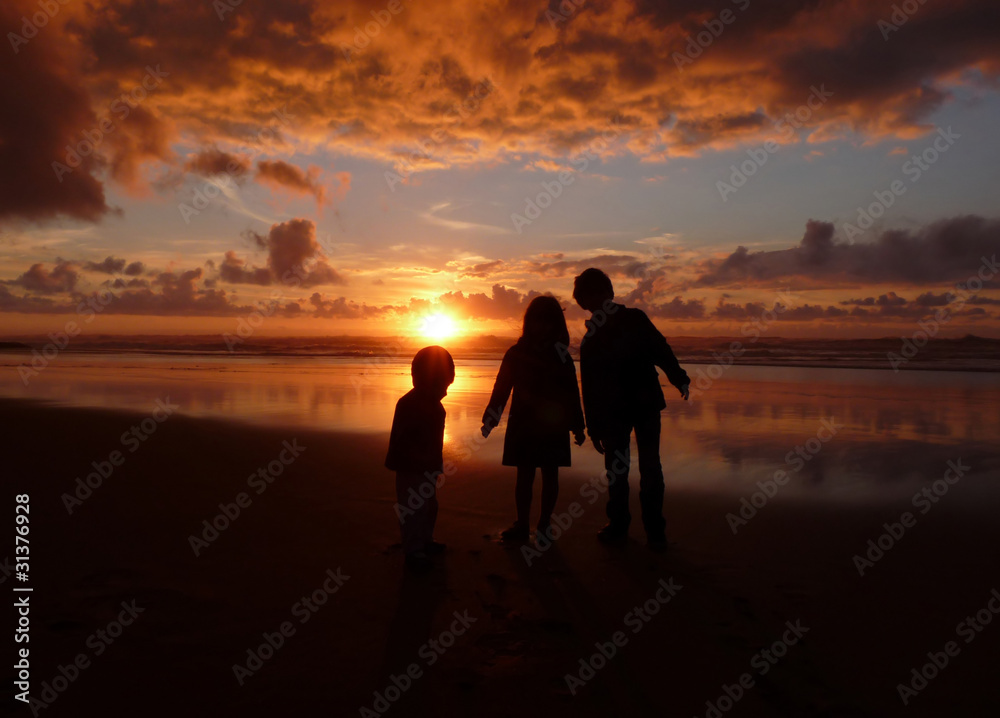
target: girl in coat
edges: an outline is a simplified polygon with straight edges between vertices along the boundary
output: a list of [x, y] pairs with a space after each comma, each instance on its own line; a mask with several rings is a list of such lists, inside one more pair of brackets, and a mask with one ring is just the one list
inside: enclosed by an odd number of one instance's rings
[[584, 422], [574, 362], [568, 352], [569, 334], [561, 306], [553, 296], [539, 296], [532, 300], [524, 315], [522, 336], [505, 354], [483, 419], [482, 434], [486, 438], [500, 420], [509, 396], [514, 392], [506, 430], [502, 463], [517, 468], [515, 494], [517, 521], [500, 535], [506, 541], [528, 540], [532, 490], [536, 469], [540, 468], [542, 477], [541, 513], [537, 527], [539, 536], [548, 534], [550, 519], [558, 494], [558, 466], [570, 466], [570, 431], [578, 446], [584, 442]]

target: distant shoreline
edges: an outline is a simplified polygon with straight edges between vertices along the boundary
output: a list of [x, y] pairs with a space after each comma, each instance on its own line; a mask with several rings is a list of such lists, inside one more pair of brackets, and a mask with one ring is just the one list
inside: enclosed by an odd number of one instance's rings
[[[805, 339], [763, 335], [746, 337], [707, 337], [673, 336], [667, 338], [682, 364], [822, 368], [881, 369], [988, 372], [1000, 372], [1000, 340], [970, 335], [953, 338], [913, 338], [885, 337], [873, 339]], [[228, 351], [217, 335], [164, 336], [160, 335], [125, 336], [95, 335], [75, 337], [64, 349], [58, 349], [47, 336], [19, 336], [0, 339], [0, 353], [8, 362], [19, 354], [26, 354], [37, 362], [36, 353], [52, 359], [55, 355], [201, 357], [215, 361], [230, 359], [237, 361], [295, 358], [316, 359], [338, 358], [383, 363], [387, 360], [406, 361], [416, 349], [430, 342], [404, 337], [367, 337], [345, 336], [313, 337], [251, 337], [234, 352]], [[441, 341], [458, 360], [499, 361], [516, 338], [488, 335]], [[569, 350], [574, 359], [578, 357], [579, 338], [573, 338]]]
[[[59, 354], [80, 357], [166, 357], [246, 360], [287, 359], [353, 359], [361, 363], [368, 359], [382, 363], [387, 359], [405, 363], [410, 359], [408, 354], [349, 351], [306, 352], [281, 351], [237, 352], [172, 349], [95, 349], [67, 349]], [[783, 361], [771, 358], [736, 357], [731, 364], [703, 356], [689, 356], [679, 349], [676, 352], [681, 365], [708, 366], [718, 365], [727, 366], [792, 368], [894, 370], [886, 357], [869, 356], [862, 357], [846, 355], [838, 358], [827, 357], [813, 361], [799, 357]], [[916, 358], [900, 366], [898, 371], [915, 371], [1000, 373], [1000, 351], [986, 355], [950, 357]], [[503, 352], [465, 352], [459, 349], [452, 352], [457, 361], [501, 361]], [[31, 353], [29, 348], [0, 350], [0, 357], [9, 358], [18, 353]], [[573, 352], [574, 361], [579, 362], [578, 354]], [[970, 363], [961, 366], [962, 360]], [[10, 362], [7, 366], [18, 366]]]

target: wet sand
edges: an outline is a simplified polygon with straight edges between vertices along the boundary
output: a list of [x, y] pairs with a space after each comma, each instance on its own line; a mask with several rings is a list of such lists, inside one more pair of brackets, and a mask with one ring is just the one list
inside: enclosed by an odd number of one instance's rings
[[[416, 579], [403, 572], [390, 473], [381, 468], [387, 433], [332, 432], [170, 415], [132, 452], [119, 438], [148, 415], [2, 399], [0, 410], [10, 456], [5, 484], [31, 494], [33, 697], [81, 652], [92, 661], [51, 705], [63, 715], [362, 715], [407, 667], [415, 662], [421, 675], [388, 706], [387, 715], [705, 715], [746, 672], [753, 683], [724, 715], [995, 715], [1000, 703], [994, 668], [1000, 663], [1000, 625], [986, 625], [968, 645], [956, 631], [959, 622], [985, 608], [1000, 580], [1000, 529], [995, 520], [996, 455], [977, 442], [963, 459], [974, 467], [861, 577], [852, 559], [905, 511], [919, 512], [908, 498], [915, 466], [928, 478], [941, 474], [954, 448], [911, 441], [905, 462], [898, 448], [875, 469], [895, 491], [835, 502], [817, 494], [780, 491], [734, 536], [726, 519], [749, 491], [698, 490], [693, 477], [667, 483], [666, 512], [672, 548], [663, 556], [647, 551], [636, 519], [629, 544], [610, 550], [593, 537], [603, 522], [603, 494], [591, 504], [592, 460], [563, 472], [559, 512], [579, 503], [579, 514], [552, 547], [531, 559], [494, 539], [512, 517], [513, 473], [496, 465], [493, 448], [465, 456], [453, 442], [448, 451], [459, 469], [441, 487], [437, 538], [449, 544], [435, 571]], [[904, 707], [896, 687], [952, 639], [960, 653]], [[118, 449], [125, 460], [70, 515], [61, 498], [86, 471]], [[251, 501], [196, 557], [189, 540], [243, 491]], [[240, 685], [232, 669], [286, 623], [295, 632]], [[573, 694], [565, 681], [620, 631], [625, 644]], [[98, 656], [90, 637], [120, 615], [123, 600], [144, 609]], [[286, 441], [305, 448], [260, 494], [248, 478], [278, 459]], [[761, 676], [762, 654], [788, 634], [789, 620], [809, 629]], [[665, 452], [666, 472], [697, 472], [700, 464], [675, 464]], [[456, 613], [469, 616], [469, 628], [449, 641]], [[350, 577], [331, 595], [328, 570]], [[661, 579], [681, 587], [664, 605]], [[633, 610], [650, 602], [656, 612], [645, 621]], [[301, 600], [317, 591], [324, 604], [305, 608]], [[440, 639], [451, 646], [439, 653], [425, 643]], [[876, 440], [859, 461], [878, 456]], [[860, 439], [837, 450], [862, 451]], [[749, 439], [734, 450], [753, 453]]]

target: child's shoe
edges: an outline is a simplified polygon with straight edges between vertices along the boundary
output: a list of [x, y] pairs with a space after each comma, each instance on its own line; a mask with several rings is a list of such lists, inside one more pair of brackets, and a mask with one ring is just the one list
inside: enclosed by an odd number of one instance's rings
[[623, 542], [627, 539], [628, 533], [628, 528], [609, 523], [600, 530], [597, 535], [599, 541], [607, 545], [618, 544]]
[[536, 541], [543, 540], [548, 541], [552, 541], [551, 530], [551, 524], [547, 522], [543, 523], [540, 521], [536, 528]]
[[515, 522], [511, 527], [501, 532], [501, 540], [513, 542], [518, 541], [527, 541], [530, 535], [528, 527], [522, 523]]
[[405, 567], [414, 573], [419, 574], [425, 573], [434, 566], [424, 551], [418, 551], [407, 554], [405, 558]]
[[439, 555], [444, 553], [446, 549], [446, 544], [432, 540], [425, 544], [424, 552], [428, 555]]
[[659, 533], [659, 534], [647, 536], [647, 545], [650, 550], [657, 553], [663, 553], [667, 551], [668, 547], [668, 542], [664, 533]]

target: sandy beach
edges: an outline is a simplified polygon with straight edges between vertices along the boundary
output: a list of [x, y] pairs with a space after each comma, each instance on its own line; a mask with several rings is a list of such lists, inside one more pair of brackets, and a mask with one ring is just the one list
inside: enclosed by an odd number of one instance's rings
[[[448, 449], [456, 468], [441, 486], [437, 538], [449, 545], [433, 573], [415, 578], [403, 572], [390, 473], [381, 467], [388, 432], [350, 433], [261, 426], [161, 412], [161, 423], [143, 413], [64, 407], [7, 399], [0, 402], [12, 463], [5, 468], [16, 491], [31, 492], [33, 698], [82, 652], [90, 661], [72, 682], [60, 681], [48, 715], [335, 715], [719, 715], [885, 716], [995, 715], [1000, 697], [993, 674], [1000, 658], [1000, 627], [985, 625], [967, 644], [958, 623], [986, 608], [999, 583], [1000, 529], [980, 489], [996, 471], [996, 456], [963, 456], [974, 468], [924, 515], [906, 499], [831, 502], [778, 494], [734, 535], [725, 516], [739, 510], [739, 493], [667, 490], [666, 511], [671, 548], [664, 556], [646, 550], [637, 522], [627, 546], [607, 549], [593, 537], [605, 520], [600, 482], [581, 467], [564, 471], [559, 505], [566, 527], [553, 545], [530, 552], [500, 545], [495, 535], [511, 521], [513, 476], [485, 455]], [[860, 576], [853, 559], [908, 510], [916, 523]], [[904, 706], [897, 688], [953, 640], [961, 651]], [[113, 450], [122, 460], [90, 493], [76, 487], [76, 478], [110, 466]], [[123, 614], [123, 602], [142, 610], [123, 627], [107, 627]], [[93, 635], [102, 628], [119, 636], [109, 643]]]

